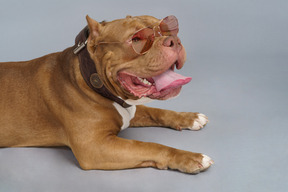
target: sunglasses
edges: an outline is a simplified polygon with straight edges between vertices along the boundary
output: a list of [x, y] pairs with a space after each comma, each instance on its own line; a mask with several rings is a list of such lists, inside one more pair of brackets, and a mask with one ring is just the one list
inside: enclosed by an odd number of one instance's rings
[[[147, 53], [152, 46], [155, 40], [155, 37], [166, 36], [177, 36], [179, 29], [178, 21], [176, 17], [172, 15], [170, 15], [161, 20], [159, 24], [153, 27], [149, 27], [143, 28], [134, 33], [131, 38], [128, 42], [131, 43], [134, 52], [140, 55]], [[117, 43], [121, 43], [119, 42], [99, 42], [98, 45], [100, 44]]]
[[155, 26], [152, 28], [149, 27], [141, 29], [135, 33], [134, 34], [131, 39], [132, 45], [132, 47], [137, 54], [145, 54], [152, 46], [155, 40], [155, 37], [166, 36], [175, 36], [178, 34], [179, 28], [178, 21], [176, 17], [174, 16], [168, 16], [161, 20], [159, 25]]

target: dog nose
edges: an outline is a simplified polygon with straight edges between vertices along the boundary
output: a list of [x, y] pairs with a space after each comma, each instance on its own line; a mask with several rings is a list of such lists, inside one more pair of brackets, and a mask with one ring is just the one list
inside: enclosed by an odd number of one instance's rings
[[170, 47], [175, 50], [175, 51], [180, 52], [181, 48], [182, 48], [180, 39], [176, 36], [171, 36], [167, 37], [163, 42], [163, 45], [166, 47]]

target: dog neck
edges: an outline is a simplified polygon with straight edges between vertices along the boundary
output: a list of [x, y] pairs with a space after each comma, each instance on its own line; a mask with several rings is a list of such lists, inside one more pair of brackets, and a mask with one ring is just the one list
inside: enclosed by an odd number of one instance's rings
[[99, 77], [97, 73], [97, 70], [94, 62], [91, 58], [87, 49], [87, 40], [89, 36], [89, 29], [87, 25], [77, 36], [75, 40], [75, 45], [74, 54], [79, 56], [78, 57], [79, 63], [82, 76], [88, 86], [93, 90], [104, 97], [116, 102], [117, 103], [121, 106], [125, 108], [127, 108], [131, 106], [132, 105], [127, 104], [125, 101], [114, 95], [105, 87], [103, 83]]

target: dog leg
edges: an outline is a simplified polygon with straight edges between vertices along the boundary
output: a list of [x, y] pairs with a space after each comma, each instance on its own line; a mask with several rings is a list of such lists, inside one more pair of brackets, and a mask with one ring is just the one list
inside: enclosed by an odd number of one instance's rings
[[213, 161], [207, 156], [202, 154], [179, 150], [158, 144], [154, 143], [148, 143], [120, 138], [115, 135], [109, 135], [96, 142], [96, 145], [89, 143], [72, 146], [72, 150], [78, 160], [81, 167], [86, 170], [94, 169], [111, 170], [145, 167], [154, 167], [160, 169], [175, 169], [187, 173], [198, 173], [206, 169], [212, 165]]
[[203, 114], [199, 113], [187, 112], [178, 112], [167, 110], [147, 107], [142, 105], [138, 105], [136, 111], [135, 116], [130, 122], [130, 126], [133, 127], [147, 127], [152, 126], [169, 127], [178, 130], [186, 129], [195, 130], [199, 130], [205, 126], [208, 122], [208, 117]]

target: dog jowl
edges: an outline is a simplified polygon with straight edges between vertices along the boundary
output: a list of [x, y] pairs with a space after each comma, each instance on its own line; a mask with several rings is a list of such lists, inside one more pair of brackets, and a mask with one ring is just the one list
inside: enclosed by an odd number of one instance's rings
[[116, 136], [120, 131], [128, 127], [138, 127], [159, 126], [172, 128], [176, 130], [188, 129], [193, 130], [200, 130], [208, 121], [207, 117], [201, 113], [185, 112], [179, 112], [147, 107], [142, 105], [153, 100], [166, 100], [178, 95], [182, 87], [192, 79], [175, 72], [183, 67], [186, 56], [185, 50], [178, 36], [179, 27], [176, 16], [169, 16], [160, 20], [151, 16], [127, 17], [123, 19], [99, 23], [87, 16], [87, 26], [76, 36], [75, 45], [61, 52], [50, 54], [30, 61], [20, 62], [0, 62], [0, 147], [49, 146], [67, 146], [71, 148], [81, 167], [86, 170], [91, 169], [101, 169], [110, 170], [143, 167], [155, 167], [161, 169], [175, 169], [187, 173], [197, 173], [206, 169], [212, 165], [213, 161], [206, 155], [181, 150], [154, 143], [149, 143], [125, 139]]

